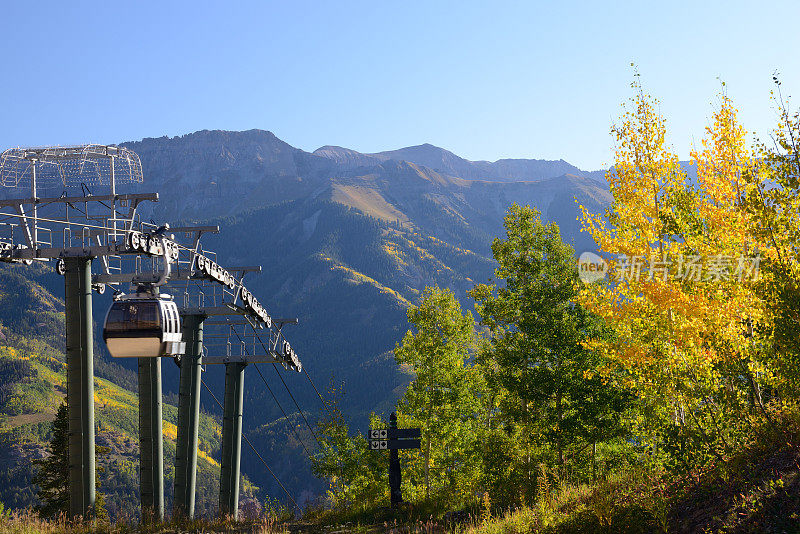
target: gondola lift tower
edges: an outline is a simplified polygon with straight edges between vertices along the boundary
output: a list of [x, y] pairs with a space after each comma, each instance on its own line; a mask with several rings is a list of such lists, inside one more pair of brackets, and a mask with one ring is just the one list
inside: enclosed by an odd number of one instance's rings
[[[203, 364], [225, 364], [226, 378], [219, 511], [236, 516], [238, 509], [244, 366], [253, 362], [280, 363], [285, 369], [301, 371], [300, 361], [279, 328], [275, 328], [265, 308], [241, 281], [246, 273], [260, 271], [260, 267], [222, 268], [213, 252], [202, 249], [201, 235], [220, 230], [214, 226], [172, 227], [141, 221], [140, 204], [158, 201], [158, 193], [119, 193], [120, 186], [135, 186], [144, 182], [139, 156], [123, 146], [85, 145], [70, 147], [16, 148], [0, 153], [0, 184], [15, 198], [0, 199], [0, 261], [13, 263], [56, 262], [56, 270], [65, 277], [65, 302], [67, 389], [69, 416], [70, 516], [91, 514], [95, 504], [95, 483], [92, 291], [102, 292], [110, 285], [116, 295], [104, 321], [103, 336], [111, 356], [138, 358], [142, 520], [164, 518], [161, 357], [173, 358], [180, 366], [178, 438], [176, 444], [174, 513], [194, 516], [201, 374]], [[204, 321], [213, 315], [218, 318], [210, 323], [209, 342], [204, 343]], [[94, 259], [99, 270], [91, 272]]]

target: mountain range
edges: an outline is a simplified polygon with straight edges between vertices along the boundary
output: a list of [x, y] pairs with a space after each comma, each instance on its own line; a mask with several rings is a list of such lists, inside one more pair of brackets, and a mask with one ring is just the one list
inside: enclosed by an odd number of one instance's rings
[[[141, 155], [145, 179], [142, 190], [157, 189], [162, 199], [153, 206], [151, 215], [158, 220], [202, 220], [231, 215], [288, 201], [323, 199], [346, 205], [386, 222], [397, 223], [488, 253], [488, 244], [501, 227], [503, 212], [512, 201], [537, 206], [546, 221], [555, 221], [578, 247], [591, 247], [591, 239], [577, 233], [575, 200], [590, 207], [604, 206], [611, 200], [601, 171], [583, 171], [564, 161], [505, 159], [492, 162], [466, 160], [444, 149], [427, 144], [372, 154], [365, 154], [339, 147], [325, 146], [311, 153], [292, 147], [268, 131], [252, 130], [244, 132], [203, 131], [172, 138], [152, 138], [122, 144]], [[452, 220], [445, 234], [438, 217]]]

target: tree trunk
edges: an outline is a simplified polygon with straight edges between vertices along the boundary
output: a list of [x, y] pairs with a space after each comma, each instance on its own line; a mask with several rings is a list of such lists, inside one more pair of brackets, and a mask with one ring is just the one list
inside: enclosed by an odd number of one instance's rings
[[430, 494], [429, 473], [430, 447], [431, 445], [430, 433], [429, 431], [426, 436], [425, 464], [425, 477], [426, 495], [426, 499], [428, 499]]
[[557, 414], [559, 425], [559, 430], [557, 440], [558, 453], [559, 461], [559, 465], [563, 466], [564, 462], [564, 456], [563, 452], [561, 431], [563, 418], [562, 397], [561, 391], [556, 392], [556, 406]]

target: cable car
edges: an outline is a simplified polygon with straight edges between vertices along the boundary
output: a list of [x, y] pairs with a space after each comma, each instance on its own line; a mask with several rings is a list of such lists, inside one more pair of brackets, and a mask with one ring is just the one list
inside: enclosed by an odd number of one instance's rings
[[185, 351], [185, 344], [183, 340], [177, 306], [170, 295], [159, 295], [138, 293], [134, 295], [123, 295], [113, 302], [105, 318], [103, 336], [109, 351], [113, 357], [121, 358], [130, 357], [154, 357], [182, 355]]

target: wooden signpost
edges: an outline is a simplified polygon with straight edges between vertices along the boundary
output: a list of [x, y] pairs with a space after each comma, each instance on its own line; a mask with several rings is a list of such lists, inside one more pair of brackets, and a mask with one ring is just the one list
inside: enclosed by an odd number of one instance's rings
[[401, 490], [401, 472], [398, 453], [400, 449], [417, 449], [421, 447], [421, 432], [420, 428], [398, 429], [396, 412], [390, 415], [390, 425], [388, 429], [370, 429], [369, 444], [371, 450], [390, 450], [389, 475], [390, 499], [392, 508], [396, 508], [403, 501]]

